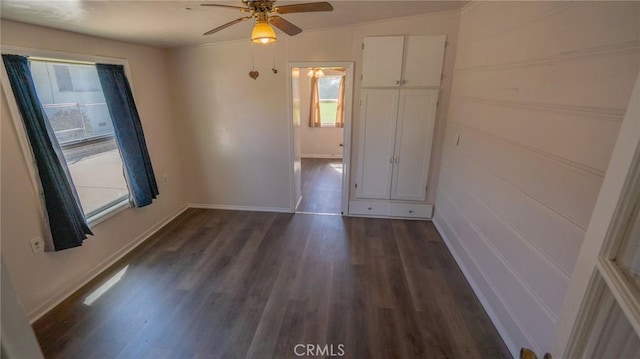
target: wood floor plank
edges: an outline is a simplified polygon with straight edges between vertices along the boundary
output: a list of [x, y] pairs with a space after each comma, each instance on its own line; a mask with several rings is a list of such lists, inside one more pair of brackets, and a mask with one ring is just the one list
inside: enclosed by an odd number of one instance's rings
[[[298, 214], [286, 214], [190, 209], [35, 323], [34, 328], [46, 358], [281, 358], [296, 358], [295, 345], [318, 345], [320, 349], [337, 351], [341, 344], [347, 358], [508, 358], [509, 354], [432, 224], [425, 222]], [[115, 284], [98, 297], [100, 287], [116, 280]], [[317, 357], [327, 357], [326, 351]]]
[[305, 212], [324, 213], [341, 214], [342, 178], [342, 159], [329, 159], [303, 158], [301, 161], [301, 182], [302, 198], [296, 211]]
[[[295, 355], [295, 347], [299, 344], [304, 344], [302, 340], [302, 332], [304, 325], [304, 316], [306, 305], [305, 301], [295, 300], [291, 300], [287, 302], [286, 309], [273, 354], [270, 356], [273, 358], [293, 358]], [[263, 356], [268, 358], [268, 355]]]
[[289, 304], [291, 289], [296, 281], [303, 265], [303, 257], [301, 254], [308, 242], [309, 231], [315, 216], [295, 216], [292, 220], [287, 231], [282, 235], [291, 237], [286, 252], [283, 256], [283, 264], [280, 269], [275, 283], [257, 328], [247, 356], [249, 358], [263, 358], [265, 353], [275, 352], [281, 326], [284, 320], [285, 314]]
[[402, 338], [401, 338], [397, 320], [393, 310], [385, 308], [380, 308], [375, 310], [376, 317], [375, 328], [378, 339], [377, 344], [376, 356], [382, 358], [403, 358], [405, 357], [402, 346]]
[[361, 265], [365, 263], [366, 255], [366, 246], [365, 223], [366, 219], [362, 218], [353, 218], [349, 221], [351, 222], [349, 234], [350, 249], [351, 259], [351, 264], [356, 265]]
[[369, 302], [369, 298], [366, 291], [365, 282], [366, 279], [364, 265], [355, 265], [351, 266], [352, 272], [348, 307], [346, 315], [347, 317], [347, 340], [345, 344], [345, 349], [348, 358], [372, 358], [379, 353], [374, 347], [378, 342], [379, 338], [374, 335], [375, 323], [375, 316], [372, 315], [373, 307]]

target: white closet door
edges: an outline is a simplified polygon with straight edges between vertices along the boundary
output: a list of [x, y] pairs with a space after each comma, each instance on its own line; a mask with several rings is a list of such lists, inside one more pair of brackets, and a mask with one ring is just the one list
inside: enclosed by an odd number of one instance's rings
[[356, 197], [374, 199], [388, 199], [390, 194], [393, 159], [395, 128], [398, 106], [398, 90], [385, 90], [379, 89], [371, 90], [363, 89], [362, 94], [358, 163], [359, 171], [356, 193]]
[[408, 36], [406, 40], [405, 49], [405, 61], [403, 79], [403, 86], [412, 87], [417, 87], [440, 86], [446, 39], [446, 35], [438, 35], [434, 36]]
[[382, 37], [370, 37], [364, 38], [362, 78], [361, 87], [395, 87], [400, 86], [403, 56], [404, 40], [404, 36], [386, 36]]
[[438, 90], [401, 90], [400, 96], [395, 144], [395, 162], [391, 194], [391, 199], [421, 201], [425, 199], [433, 135], [438, 95]]

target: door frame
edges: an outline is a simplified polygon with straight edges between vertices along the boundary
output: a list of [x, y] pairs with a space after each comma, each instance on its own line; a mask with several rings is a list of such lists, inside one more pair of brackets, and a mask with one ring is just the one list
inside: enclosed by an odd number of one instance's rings
[[341, 207], [342, 215], [348, 215], [349, 185], [349, 181], [351, 169], [351, 141], [353, 109], [354, 81], [354, 62], [319, 61], [313, 62], [297, 62], [287, 62], [287, 71], [286, 76], [287, 88], [287, 92], [289, 132], [289, 160], [290, 182], [290, 191], [291, 195], [290, 208], [291, 212], [295, 213], [300, 198], [296, 198], [296, 194], [297, 179], [295, 173], [295, 135], [293, 107], [292, 70], [296, 68], [323, 67], [341, 67], [345, 68], [345, 94], [344, 105], [345, 115], [343, 131], [343, 150], [342, 163], [343, 167], [341, 197]]
[[582, 356], [592, 329], [598, 329], [594, 326], [603, 290], [608, 288], [636, 332], [640, 332], [640, 298], [632, 292], [618, 269], [613, 265], [611, 259], [617, 250], [616, 241], [624, 234], [640, 193], [640, 75], [638, 75], [630, 99], [597, 201], [583, 241], [559, 318], [551, 351], [554, 357], [571, 358]]

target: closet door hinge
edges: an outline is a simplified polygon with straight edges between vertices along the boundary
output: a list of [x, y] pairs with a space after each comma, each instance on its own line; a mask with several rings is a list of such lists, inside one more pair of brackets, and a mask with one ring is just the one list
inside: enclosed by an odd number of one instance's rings
[[359, 187], [358, 186], [356, 182], [355, 184], [355, 188]]
[[359, 106], [362, 106], [362, 100], [359, 100]]
[[[364, 51], [365, 45], [363, 42], [361, 47]], [[445, 42], [445, 44], [446, 44], [446, 43]]]

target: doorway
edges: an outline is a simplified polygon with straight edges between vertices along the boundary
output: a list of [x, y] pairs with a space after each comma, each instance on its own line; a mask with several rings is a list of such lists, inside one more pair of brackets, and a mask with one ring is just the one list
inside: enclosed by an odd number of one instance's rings
[[288, 69], [290, 101], [291, 139], [292, 199], [292, 212], [336, 215], [347, 214], [350, 135], [353, 82], [352, 73], [353, 63], [290, 63]]

